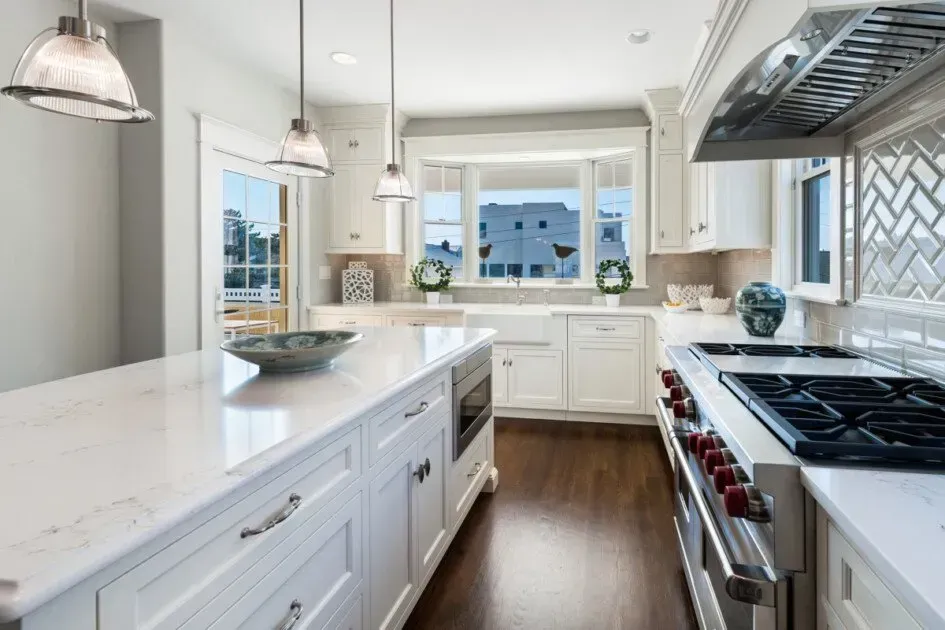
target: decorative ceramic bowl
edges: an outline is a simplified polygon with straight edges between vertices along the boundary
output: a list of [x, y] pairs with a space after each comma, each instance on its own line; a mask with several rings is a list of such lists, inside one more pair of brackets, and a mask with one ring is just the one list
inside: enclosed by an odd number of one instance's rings
[[708, 314], [725, 314], [729, 309], [732, 298], [714, 298], [700, 297], [699, 302], [702, 310]]
[[689, 309], [694, 310], [700, 309], [699, 298], [704, 297], [712, 297], [714, 290], [714, 285], [689, 285], [669, 284], [667, 287], [667, 292], [670, 302], [683, 302], [687, 304]]
[[245, 361], [258, 365], [261, 372], [282, 373], [306, 371], [329, 367], [337, 357], [363, 339], [363, 334], [351, 331], [337, 330], [280, 333], [248, 336], [226, 341], [221, 345], [221, 349]]
[[669, 303], [671, 302], [663, 301], [662, 304], [664, 308], [667, 312], [674, 313], [683, 313], [689, 310], [687, 303], [681, 302], [674, 304]]
[[751, 282], [737, 292], [735, 303], [735, 309], [741, 323], [749, 335], [767, 337], [772, 336], [781, 324], [784, 318], [786, 309], [786, 298], [782, 290], [768, 282]]

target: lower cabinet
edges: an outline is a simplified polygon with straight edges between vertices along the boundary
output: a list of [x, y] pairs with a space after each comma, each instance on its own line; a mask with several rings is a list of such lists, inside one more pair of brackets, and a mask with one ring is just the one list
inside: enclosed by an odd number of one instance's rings
[[493, 400], [494, 405], [508, 405], [508, 350], [505, 349], [493, 348], [492, 367], [493, 371], [492, 376]]
[[538, 350], [508, 349], [507, 354], [507, 393], [508, 405], [514, 407], [562, 409], [565, 405], [564, 370], [564, 353], [560, 350]]
[[418, 588], [433, 569], [449, 541], [449, 506], [446, 480], [450, 465], [447, 416], [442, 416], [415, 442], [407, 446], [406, 450], [378, 472], [370, 484], [370, 540], [371, 584], [370, 627], [378, 630], [400, 627]]
[[611, 411], [623, 413], [643, 413], [645, 408], [644, 397], [644, 359], [643, 344], [638, 342], [602, 341], [573, 341], [569, 347], [570, 376], [569, 409], [583, 411]]

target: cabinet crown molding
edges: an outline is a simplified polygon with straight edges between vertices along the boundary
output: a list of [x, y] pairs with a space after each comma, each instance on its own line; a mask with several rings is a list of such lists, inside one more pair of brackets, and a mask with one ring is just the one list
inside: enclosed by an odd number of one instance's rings
[[648, 107], [661, 112], [670, 111], [674, 113], [678, 111], [682, 98], [682, 94], [677, 87], [645, 90], [645, 93]]

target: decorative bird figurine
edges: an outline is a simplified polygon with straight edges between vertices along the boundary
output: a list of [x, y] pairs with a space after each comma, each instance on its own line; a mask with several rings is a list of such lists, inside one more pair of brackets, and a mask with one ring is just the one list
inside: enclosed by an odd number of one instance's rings
[[484, 261], [484, 260], [488, 259], [491, 253], [492, 247], [493, 249], [493, 244], [490, 243], [479, 247], [478, 251], [480, 259]]
[[564, 260], [579, 250], [575, 247], [553, 243], [552, 247], [557, 258], [561, 259], [561, 268], [560, 277], [564, 279]]

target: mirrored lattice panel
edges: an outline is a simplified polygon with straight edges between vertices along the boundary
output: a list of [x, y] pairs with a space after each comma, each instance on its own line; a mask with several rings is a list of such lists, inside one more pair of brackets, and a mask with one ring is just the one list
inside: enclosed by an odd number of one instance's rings
[[862, 213], [861, 296], [935, 303], [945, 306], [945, 115], [864, 151], [862, 158]]

